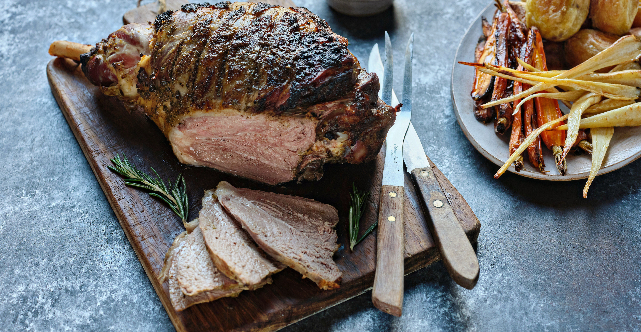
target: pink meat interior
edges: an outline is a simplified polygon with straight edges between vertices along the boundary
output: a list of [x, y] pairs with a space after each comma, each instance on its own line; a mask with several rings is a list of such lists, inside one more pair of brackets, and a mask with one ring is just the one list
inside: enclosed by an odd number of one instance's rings
[[271, 184], [276, 184], [293, 180], [295, 176], [294, 172], [299, 164], [303, 154], [311, 147], [315, 140], [315, 128], [318, 120], [302, 117], [291, 117], [281, 116], [274, 118], [264, 114], [249, 115], [230, 110], [228, 112], [206, 113], [196, 116], [190, 116], [170, 131], [168, 137], [178, 158], [184, 163], [215, 168], [225, 172]]

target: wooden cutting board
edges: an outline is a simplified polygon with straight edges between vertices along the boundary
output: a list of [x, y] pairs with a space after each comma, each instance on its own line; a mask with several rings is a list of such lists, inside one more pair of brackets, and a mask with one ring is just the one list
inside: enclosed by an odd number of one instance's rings
[[[360, 189], [371, 193], [361, 224], [361, 231], [365, 230], [377, 219], [378, 199], [382, 174], [383, 156], [382, 152], [374, 162], [358, 165], [326, 165], [324, 177], [319, 182], [290, 183], [279, 186], [270, 186], [239, 178], [210, 169], [182, 165], [177, 161], [166, 139], [154, 123], [141, 114], [127, 111], [117, 99], [102, 95], [98, 88], [89, 83], [75, 62], [60, 58], [50, 61], [47, 67], [47, 74], [52, 91], [59, 105], [129, 240], [176, 329], [180, 331], [225, 330], [276, 330], [365, 292], [373, 286], [376, 246], [375, 231], [351, 252], [349, 246], [347, 219], [349, 206], [349, 195], [353, 182]], [[301, 196], [332, 205], [339, 210], [340, 221], [336, 228], [341, 247], [333, 257], [343, 273], [341, 288], [325, 292], [290, 268], [273, 276], [274, 283], [255, 291], [245, 291], [236, 298], [227, 298], [191, 307], [181, 312], [175, 311], [170, 302], [167, 285], [158, 281], [164, 257], [174, 238], [184, 230], [178, 217], [158, 200], [139, 190], [125, 186], [121, 178], [107, 168], [115, 154], [124, 154], [137, 166], [147, 171], [152, 167], [165, 179], [174, 179], [181, 173], [185, 177], [190, 206], [189, 220], [197, 217], [203, 192], [208, 189], [215, 188], [219, 181], [225, 180], [236, 186]], [[406, 175], [405, 230], [405, 272], [410, 273], [437, 261], [440, 257], [426, 225], [426, 220], [412, 181]], [[463, 198], [437, 168], [433, 165], [434, 171], [468, 237], [475, 245], [481, 224]]]

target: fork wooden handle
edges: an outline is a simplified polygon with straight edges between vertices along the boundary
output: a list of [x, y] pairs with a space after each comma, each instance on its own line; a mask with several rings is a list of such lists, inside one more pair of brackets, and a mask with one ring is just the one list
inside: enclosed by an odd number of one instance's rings
[[475, 286], [479, 276], [479, 264], [475, 253], [470, 242], [462, 228], [452, 208], [444, 194], [430, 166], [425, 168], [418, 168], [411, 171], [412, 175], [416, 181], [420, 192], [427, 207], [431, 221], [428, 226], [440, 250], [444, 264], [453, 280], [458, 284], [468, 289], [472, 289]]
[[382, 311], [395, 316], [401, 316], [404, 290], [404, 230], [403, 215], [404, 187], [384, 185], [381, 190], [377, 236], [377, 259], [374, 283], [372, 294], [372, 300], [375, 307]]

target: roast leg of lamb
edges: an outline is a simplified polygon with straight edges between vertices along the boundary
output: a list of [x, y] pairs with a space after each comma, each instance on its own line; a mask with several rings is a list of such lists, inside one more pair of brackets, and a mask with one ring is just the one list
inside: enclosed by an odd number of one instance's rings
[[119, 97], [128, 104], [140, 109], [157, 124], [169, 141], [175, 154], [182, 163], [207, 167], [270, 184], [276, 184], [296, 180], [316, 180], [321, 177], [324, 163], [359, 163], [371, 160], [376, 156], [395, 117], [395, 110], [378, 99], [379, 82], [377, 75], [367, 73], [348, 49], [346, 39], [332, 32], [327, 23], [304, 8], [286, 8], [259, 3], [235, 3], [223, 2], [212, 5], [186, 5], [177, 11], [168, 11], [158, 16], [152, 25], [129, 24], [114, 32], [81, 57], [82, 69], [88, 79], [106, 94]]

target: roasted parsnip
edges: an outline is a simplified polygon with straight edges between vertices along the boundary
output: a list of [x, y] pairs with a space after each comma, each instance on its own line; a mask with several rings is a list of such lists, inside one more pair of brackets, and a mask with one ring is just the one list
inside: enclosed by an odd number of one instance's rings
[[597, 128], [591, 129], [592, 141], [593, 148], [592, 157], [592, 161], [590, 173], [587, 181], [585, 186], [583, 190], [583, 197], [587, 199], [587, 194], [590, 186], [596, 176], [598, 172], [601, 168], [607, 149], [612, 138], [614, 133], [614, 127], [605, 127], [603, 128]]
[[567, 124], [568, 128], [562, 155], [560, 160], [557, 161], [557, 167], [560, 162], [564, 162], [567, 155], [571, 148], [574, 146], [579, 134], [579, 123], [582, 115], [585, 110], [592, 105], [597, 103], [601, 100], [601, 96], [593, 93], [585, 93], [585, 95], [575, 102], [570, 110]]
[[[554, 78], [558, 79], [575, 78], [605, 68], [615, 66], [619, 64], [634, 61], [641, 55], [641, 41], [636, 37], [632, 35], [622, 37], [609, 47], [577, 66], [569, 70], [564, 71]], [[492, 107], [500, 104], [515, 101], [513, 100], [524, 98], [534, 93], [546, 90], [554, 86], [549, 83], [538, 83], [529, 89], [505, 99], [494, 101], [483, 105], [483, 107]], [[535, 26], [530, 30], [537, 29]]]
[[[615, 127], [641, 126], [641, 101], [640, 103], [636, 103], [616, 109], [581, 119], [579, 126], [580, 129], [592, 128]], [[568, 129], [568, 125], [560, 125], [556, 131], [563, 131]]]

